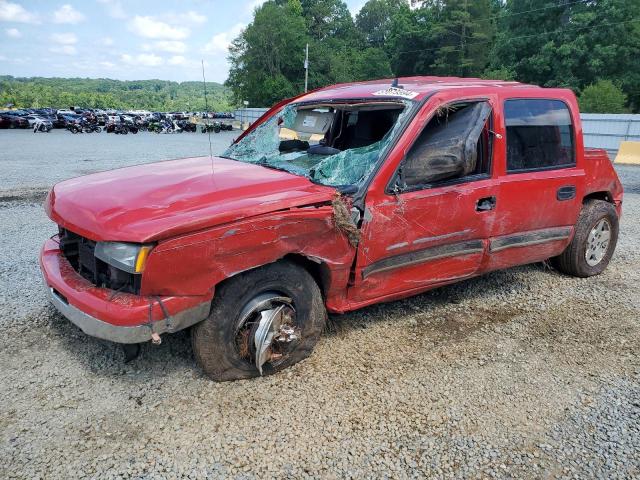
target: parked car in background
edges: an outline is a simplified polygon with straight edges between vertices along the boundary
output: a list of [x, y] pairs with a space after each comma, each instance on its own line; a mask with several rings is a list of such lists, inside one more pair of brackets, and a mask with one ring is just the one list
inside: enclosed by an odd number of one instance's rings
[[8, 128], [29, 128], [29, 122], [26, 118], [27, 112], [23, 111], [19, 111], [15, 111], [3, 112], [1, 115], [5, 118], [5, 122], [2, 123], [8, 123]]
[[1, 114], [0, 112], [0, 129], [7, 129], [11, 127], [11, 122], [12, 118], [10, 116]]

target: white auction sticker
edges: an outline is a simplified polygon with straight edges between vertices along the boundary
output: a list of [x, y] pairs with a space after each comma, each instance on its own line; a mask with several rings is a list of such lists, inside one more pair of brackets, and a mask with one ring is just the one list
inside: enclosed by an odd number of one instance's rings
[[311, 128], [315, 127], [316, 121], [316, 117], [312, 116], [305, 116], [305, 117], [303, 120], [303, 127], [310, 128]]
[[411, 91], [401, 88], [393, 87], [389, 87], [389, 88], [382, 90], [377, 91], [373, 93], [373, 95], [380, 96], [397, 96], [405, 98], [411, 99], [415, 98], [418, 94], [418, 92]]

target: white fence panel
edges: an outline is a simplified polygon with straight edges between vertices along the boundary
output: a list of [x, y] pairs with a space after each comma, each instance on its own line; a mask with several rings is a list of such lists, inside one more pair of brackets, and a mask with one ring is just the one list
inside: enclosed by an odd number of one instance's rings
[[615, 154], [619, 148], [620, 142], [625, 141], [640, 141], [640, 115], [636, 114], [581, 114], [583, 129], [585, 147], [604, 148], [611, 154]]

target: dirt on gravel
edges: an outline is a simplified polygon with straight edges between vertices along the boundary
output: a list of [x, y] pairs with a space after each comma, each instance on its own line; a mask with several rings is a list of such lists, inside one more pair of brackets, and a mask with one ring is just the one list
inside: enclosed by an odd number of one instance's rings
[[[405, 300], [371, 307], [335, 317], [310, 358], [277, 375], [245, 381], [213, 383], [195, 365], [187, 332], [166, 336], [160, 346], [144, 345], [139, 359], [125, 365], [120, 347], [86, 336], [49, 306], [40, 282], [37, 261], [38, 246], [56, 230], [41, 210], [42, 193], [26, 193], [22, 196], [4, 191], [0, 199], [0, 383], [4, 399], [0, 404], [0, 478], [380, 478], [631, 478], [640, 476], [640, 252], [640, 193], [626, 193], [618, 249], [607, 271], [587, 280], [564, 276], [540, 263], [497, 272]], [[632, 192], [640, 186], [640, 168], [619, 168], [624, 185]], [[37, 185], [21, 187], [23, 192], [46, 192]], [[149, 134], [149, 144], [163, 140]]]

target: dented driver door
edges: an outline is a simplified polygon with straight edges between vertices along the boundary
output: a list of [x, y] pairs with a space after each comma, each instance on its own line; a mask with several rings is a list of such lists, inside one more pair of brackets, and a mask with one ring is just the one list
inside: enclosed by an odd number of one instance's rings
[[495, 216], [497, 189], [492, 173], [492, 145], [491, 126], [493, 121], [492, 102], [487, 99], [444, 103], [436, 98], [425, 106], [414, 122], [419, 124], [406, 132], [416, 140], [407, 146], [395, 174], [385, 189], [372, 188], [367, 198], [353, 286], [350, 292], [350, 299], [355, 305], [400, 297], [475, 275], [481, 268]]

